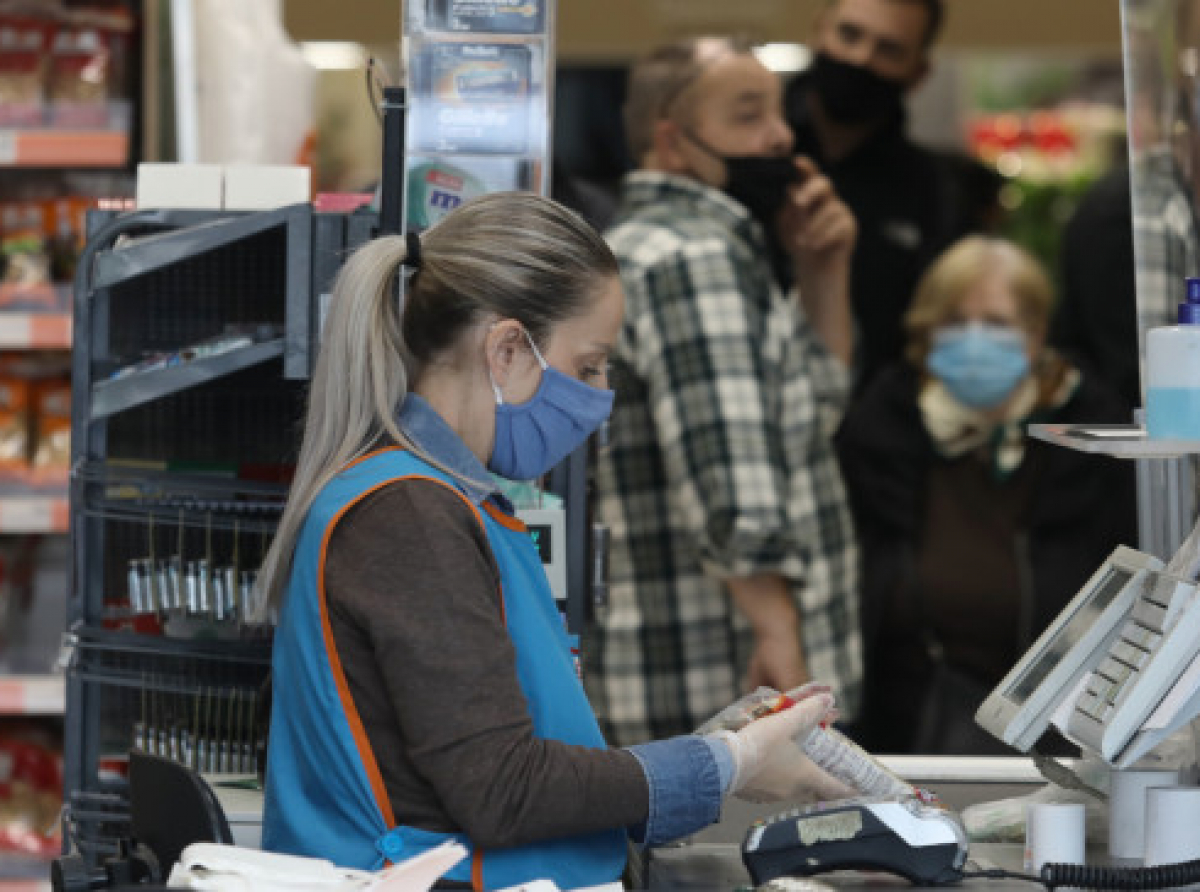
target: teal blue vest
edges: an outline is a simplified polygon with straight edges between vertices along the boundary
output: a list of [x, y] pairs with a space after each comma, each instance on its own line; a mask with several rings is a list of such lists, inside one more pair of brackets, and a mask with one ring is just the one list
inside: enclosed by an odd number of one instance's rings
[[[480, 851], [464, 835], [431, 832], [397, 824], [379, 770], [342, 671], [326, 612], [323, 571], [326, 544], [341, 515], [363, 497], [397, 479], [414, 476], [436, 479], [462, 493], [452, 478], [403, 450], [388, 450], [373, 454], [344, 470], [318, 495], [301, 530], [273, 649], [273, 702], [268, 753], [263, 839], [264, 849], [327, 859], [341, 866], [373, 870], [414, 856], [453, 838], [473, 853], [446, 876], [473, 884], [476, 889], [497, 889], [541, 878], [552, 879], [562, 890], [617, 880], [625, 864], [625, 832], [619, 829], [551, 840], [509, 849]], [[602, 748], [606, 746], [577, 675], [568, 640], [536, 550], [523, 525], [501, 511], [476, 510], [500, 570], [505, 621], [516, 652], [518, 679], [529, 705], [535, 735], [571, 744]], [[448, 652], [448, 659], [467, 659], [470, 655]]]

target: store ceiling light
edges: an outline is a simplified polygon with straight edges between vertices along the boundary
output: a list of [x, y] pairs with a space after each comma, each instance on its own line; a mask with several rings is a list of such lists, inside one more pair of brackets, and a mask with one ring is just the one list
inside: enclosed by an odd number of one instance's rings
[[364, 68], [368, 60], [367, 51], [361, 44], [349, 41], [309, 41], [299, 44], [305, 59], [318, 70], [351, 70]]
[[812, 55], [808, 47], [801, 44], [791, 43], [767, 43], [754, 48], [755, 55], [761, 63], [774, 72], [785, 73], [798, 71], [807, 67]]

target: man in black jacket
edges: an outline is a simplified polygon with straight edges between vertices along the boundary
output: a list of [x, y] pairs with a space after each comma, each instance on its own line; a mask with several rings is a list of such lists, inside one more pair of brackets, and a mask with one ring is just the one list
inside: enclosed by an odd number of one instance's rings
[[[812, 45], [815, 54], [812, 66], [789, 83], [785, 101], [788, 121], [796, 137], [795, 151], [813, 158], [859, 221], [859, 238], [853, 258], [852, 301], [858, 336], [856, 371], [860, 390], [879, 368], [900, 358], [904, 340], [901, 321], [921, 273], [943, 248], [960, 236], [982, 227], [981, 215], [999, 187], [999, 177], [981, 165], [967, 158], [952, 158], [914, 144], [905, 133], [904, 99], [922, 82], [930, 68], [929, 54], [943, 19], [943, 0], [829, 0], [817, 19]], [[977, 181], [986, 184], [982, 201], [971, 194]]]

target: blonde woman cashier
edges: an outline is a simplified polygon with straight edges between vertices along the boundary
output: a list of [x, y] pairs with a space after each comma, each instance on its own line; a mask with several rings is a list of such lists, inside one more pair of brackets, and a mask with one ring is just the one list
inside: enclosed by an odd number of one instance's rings
[[[303, 445], [291, 495], [264, 570], [271, 601], [281, 609], [273, 656], [274, 689], [264, 822], [264, 846], [367, 870], [408, 858], [453, 838], [473, 853], [448, 878], [487, 890], [547, 877], [564, 889], [613, 881], [624, 870], [627, 836], [650, 846], [694, 831], [716, 820], [724, 795], [767, 785], [782, 795], [836, 795], [846, 791], [811, 765], [796, 767], [786, 742], [825, 718], [832, 704], [822, 693], [733, 735], [680, 737], [623, 749], [607, 749], [585, 696], [535, 547], [488, 473], [526, 479], [541, 475], [587, 438], [610, 412], [605, 366], [621, 325], [624, 300], [614, 256], [589, 226], [559, 205], [526, 193], [479, 198], [452, 213], [421, 238], [382, 237], [350, 258], [337, 283], [311, 390]], [[395, 299], [396, 278], [408, 276], [402, 309]]]

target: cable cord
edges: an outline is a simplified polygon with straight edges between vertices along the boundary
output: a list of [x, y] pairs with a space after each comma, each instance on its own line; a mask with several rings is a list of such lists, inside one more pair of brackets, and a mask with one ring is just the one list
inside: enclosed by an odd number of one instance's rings
[[1041, 884], [1051, 890], [1061, 887], [1103, 890], [1157, 890], [1189, 885], [1200, 882], [1200, 859], [1152, 867], [1117, 867], [1054, 863], [1045, 864], [1038, 875], [1027, 874], [996, 869], [964, 873], [963, 878], [1014, 879]]

